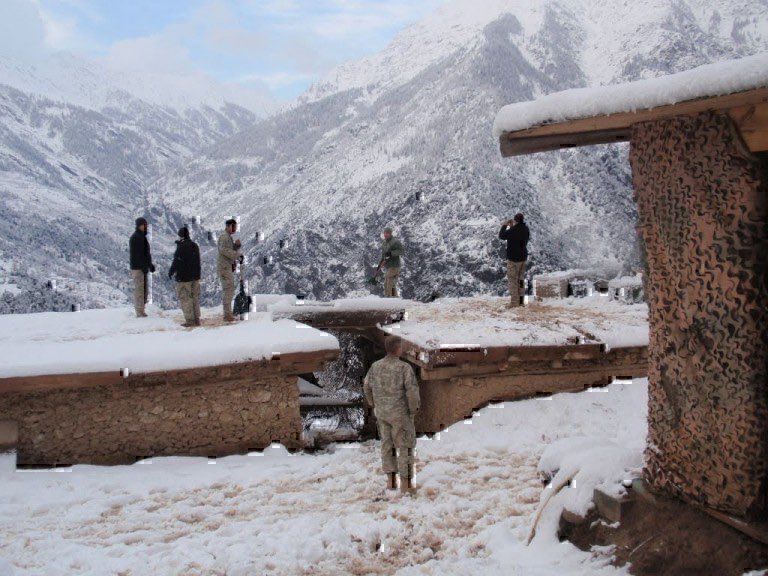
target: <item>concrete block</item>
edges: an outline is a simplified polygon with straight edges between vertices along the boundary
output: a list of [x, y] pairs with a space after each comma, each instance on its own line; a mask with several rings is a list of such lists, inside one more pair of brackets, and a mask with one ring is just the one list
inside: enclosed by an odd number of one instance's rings
[[618, 498], [607, 494], [599, 489], [595, 489], [593, 498], [600, 516], [611, 522], [620, 522], [623, 515], [633, 502], [632, 496], [628, 494]]

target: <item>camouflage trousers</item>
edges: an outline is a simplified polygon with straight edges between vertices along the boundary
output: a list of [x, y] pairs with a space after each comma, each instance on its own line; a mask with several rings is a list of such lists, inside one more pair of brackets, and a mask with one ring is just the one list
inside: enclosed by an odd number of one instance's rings
[[507, 261], [507, 276], [510, 295], [510, 306], [515, 307], [522, 305], [522, 299], [524, 295], [524, 283], [526, 263], [525, 261], [519, 262]]
[[133, 302], [135, 311], [137, 316], [143, 316], [145, 313], [145, 306], [148, 300], [146, 274], [141, 270], [131, 270], [134, 288], [133, 295]]
[[235, 291], [235, 285], [234, 274], [230, 269], [229, 271], [221, 269], [219, 271], [219, 277], [221, 282], [223, 297], [223, 312], [225, 317], [232, 317], [232, 307]]
[[416, 443], [415, 427], [412, 417], [406, 417], [387, 420], [376, 418], [381, 442], [381, 454], [383, 470], [385, 474], [397, 472], [401, 478], [413, 479], [414, 450]]
[[176, 282], [176, 291], [185, 320], [186, 324], [194, 324], [200, 322], [200, 281], [192, 281], [188, 282]]
[[396, 268], [388, 268], [385, 270], [384, 281], [384, 297], [392, 297], [396, 298], [398, 296], [397, 289], [397, 281], [399, 276], [400, 270], [399, 266]]

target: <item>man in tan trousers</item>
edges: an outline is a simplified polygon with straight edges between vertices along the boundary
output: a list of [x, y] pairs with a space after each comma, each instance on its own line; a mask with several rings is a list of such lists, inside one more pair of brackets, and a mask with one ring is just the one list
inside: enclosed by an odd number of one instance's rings
[[168, 273], [171, 278], [175, 277], [177, 294], [185, 320], [183, 324], [184, 327], [195, 327], [201, 325], [200, 301], [200, 286], [201, 268], [199, 246], [190, 238], [189, 229], [185, 226], [178, 231], [179, 240], [177, 241], [173, 261]]
[[237, 230], [237, 223], [235, 219], [226, 220], [225, 229], [220, 235], [218, 239], [218, 251], [217, 270], [221, 283], [223, 295], [223, 308], [224, 320], [228, 322], [232, 322], [236, 320], [232, 312], [232, 307], [235, 291], [234, 271], [240, 254], [239, 252], [241, 245], [239, 240], [233, 240], [232, 236]]
[[155, 267], [152, 261], [150, 247], [148, 239], [148, 224], [146, 219], [142, 217], [135, 220], [135, 230], [129, 240], [130, 266], [134, 288], [133, 293], [133, 300], [135, 311], [137, 317], [147, 317], [145, 307], [148, 299], [147, 280], [147, 273], [155, 273]]
[[506, 248], [507, 270], [508, 285], [510, 294], [509, 308], [522, 306], [524, 295], [524, 283], [526, 263], [528, 255], [527, 247], [530, 235], [529, 229], [525, 223], [523, 213], [517, 213], [514, 218], [503, 223], [499, 235], [499, 239], [506, 240], [507, 244]]
[[401, 259], [404, 250], [401, 241], [393, 236], [392, 228], [386, 227], [383, 232], [382, 257], [381, 262], [385, 269], [384, 278], [384, 297], [396, 298], [398, 296], [397, 287], [397, 283], [402, 266]]
[[400, 490], [404, 493], [414, 493], [412, 481], [413, 477], [414, 450], [416, 443], [416, 436], [414, 418], [420, 407], [420, 398], [418, 382], [411, 366], [399, 359], [401, 352], [401, 340], [394, 336], [389, 336], [385, 341], [386, 356], [372, 365], [364, 380], [364, 392], [368, 404], [373, 407], [381, 441], [381, 454], [383, 470], [387, 477], [388, 489], [396, 489], [396, 474], [400, 474]]

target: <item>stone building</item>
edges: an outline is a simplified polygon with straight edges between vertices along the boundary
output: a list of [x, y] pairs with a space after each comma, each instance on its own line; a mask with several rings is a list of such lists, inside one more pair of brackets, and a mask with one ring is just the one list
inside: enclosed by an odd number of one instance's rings
[[639, 214], [638, 230], [647, 254], [646, 282], [650, 324], [649, 365], [649, 431], [644, 478], [653, 489], [701, 506], [751, 519], [768, 514], [768, 203], [768, 55], [762, 54], [740, 60], [710, 65], [664, 78], [645, 80], [623, 85], [573, 90], [506, 107], [497, 116], [495, 130], [503, 157], [581, 146], [629, 141], [635, 199]]
[[81, 463], [119, 464], [159, 455], [192, 455], [213, 457], [259, 450], [278, 442], [290, 449], [301, 448], [301, 423], [297, 375], [321, 370], [339, 354], [335, 337], [289, 320], [272, 322], [266, 314], [236, 325], [218, 326], [204, 317], [204, 327], [185, 331], [178, 325], [181, 319], [161, 318], [136, 319], [128, 309], [4, 316], [0, 317], [0, 340], [5, 360], [0, 368], [0, 450], [15, 447], [18, 466], [61, 466]]

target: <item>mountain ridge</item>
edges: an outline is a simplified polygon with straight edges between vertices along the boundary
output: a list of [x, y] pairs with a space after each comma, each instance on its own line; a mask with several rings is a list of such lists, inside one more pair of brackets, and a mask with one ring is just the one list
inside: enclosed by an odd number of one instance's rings
[[[498, 233], [498, 223], [520, 209], [529, 215], [533, 236], [530, 272], [570, 267], [601, 267], [614, 272], [639, 265], [634, 228], [635, 216], [626, 146], [618, 145], [566, 151], [502, 161], [491, 134], [494, 115], [502, 105], [569, 88], [660, 75], [715, 61], [765, 51], [768, 25], [764, 2], [659, 1], [613, 4], [604, 11], [596, 0], [553, 0], [531, 5], [515, 0], [493, 0], [485, 13], [460, 20], [469, 4], [460, 0], [399, 35], [381, 54], [340, 68], [308, 91], [297, 105], [219, 143], [155, 184], [152, 191], [174, 208], [215, 223], [234, 213], [243, 217], [243, 235], [265, 234], [264, 242], [246, 242], [248, 254], [262, 266], [253, 271], [252, 286], [266, 292], [296, 292], [324, 299], [365, 290], [365, 278], [376, 258], [377, 235], [385, 225], [394, 225], [407, 244], [406, 266], [402, 277], [405, 296], [426, 299], [436, 292], [451, 295], [505, 291]], [[432, 51], [429, 39], [439, 39], [443, 30], [457, 31]], [[599, 69], [585, 70], [585, 63], [594, 63], [599, 53], [607, 54]], [[621, 46], [617, 54], [606, 48]]]

